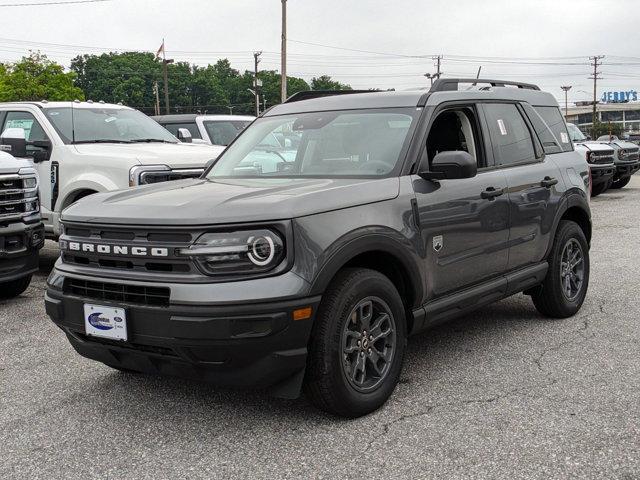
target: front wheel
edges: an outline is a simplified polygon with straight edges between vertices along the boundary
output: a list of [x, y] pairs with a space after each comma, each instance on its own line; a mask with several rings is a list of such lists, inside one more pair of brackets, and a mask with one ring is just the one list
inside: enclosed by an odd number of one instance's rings
[[622, 179], [619, 179], [613, 182], [610, 186], [610, 188], [615, 189], [620, 189], [626, 186], [630, 181], [631, 177], [630, 176]]
[[532, 293], [532, 299], [537, 310], [544, 315], [555, 318], [567, 318], [578, 312], [584, 301], [588, 287], [590, 270], [589, 251], [587, 240], [581, 228], [574, 221], [562, 220], [558, 227], [551, 252], [548, 260], [549, 268], [543, 284]]
[[406, 328], [404, 306], [396, 288], [387, 277], [376, 271], [358, 268], [342, 270], [335, 278], [323, 298], [312, 330], [304, 389], [311, 402], [321, 409], [333, 414], [351, 418], [368, 414], [383, 405], [392, 393], [399, 379], [406, 345]]

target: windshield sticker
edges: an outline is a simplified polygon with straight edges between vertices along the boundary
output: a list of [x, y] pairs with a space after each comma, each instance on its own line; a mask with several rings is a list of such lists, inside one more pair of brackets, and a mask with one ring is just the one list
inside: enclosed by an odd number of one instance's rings
[[507, 135], [507, 131], [503, 120], [502, 119], [498, 119], [497, 121], [498, 125], [501, 135], [505, 136]]
[[564, 143], [569, 143], [569, 139], [567, 133], [563, 132], [560, 133], [561, 137], [561, 142]]
[[117, 120], [117, 117], [113, 117], [113, 116], [111, 117], [107, 117], [105, 120], [106, 123], [109, 123], [114, 121]]

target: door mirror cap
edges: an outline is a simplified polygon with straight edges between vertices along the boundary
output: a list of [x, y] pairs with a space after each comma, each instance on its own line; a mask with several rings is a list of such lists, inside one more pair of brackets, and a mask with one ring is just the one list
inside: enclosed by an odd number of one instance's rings
[[191, 132], [186, 128], [178, 128], [177, 133], [177, 137], [181, 142], [186, 143], [192, 143], [193, 138], [192, 137]]
[[475, 177], [477, 173], [477, 163], [473, 156], [464, 151], [445, 151], [437, 154], [431, 163], [430, 170], [418, 173], [422, 178], [430, 180], [451, 179], [462, 179]]
[[0, 144], [2, 145], [1, 150], [11, 154], [15, 157], [27, 157], [26, 147], [27, 146], [25, 129], [21, 128], [7, 128], [0, 136]]

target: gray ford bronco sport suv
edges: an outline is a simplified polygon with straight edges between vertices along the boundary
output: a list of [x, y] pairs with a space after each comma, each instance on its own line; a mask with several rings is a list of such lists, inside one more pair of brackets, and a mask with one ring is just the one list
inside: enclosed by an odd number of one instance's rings
[[[278, 396], [296, 397], [303, 388], [314, 405], [335, 414], [352, 418], [376, 410], [391, 395], [400, 375], [408, 335], [523, 291], [543, 315], [560, 319], [577, 313], [585, 299], [589, 277], [589, 244], [591, 236], [588, 164], [569, 142], [561, 142], [536, 110], [550, 107], [561, 117], [555, 98], [532, 85], [488, 80], [441, 79], [427, 92], [304, 92], [265, 112], [235, 140], [201, 178], [92, 195], [67, 208], [62, 216], [61, 256], [48, 280], [45, 310], [80, 354], [120, 370], [187, 376], [229, 385], [267, 387]], [[262, 142], [275, 131], [299, 136], [294, 155], [286, 156]], [[482, 88], [459, 90], [464, 83], [487, 84]], [[564, 122], [554, 127], [567, 134]]]

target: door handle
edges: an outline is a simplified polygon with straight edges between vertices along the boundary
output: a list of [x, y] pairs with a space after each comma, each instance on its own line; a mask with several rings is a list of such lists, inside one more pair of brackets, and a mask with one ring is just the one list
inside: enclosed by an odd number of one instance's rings
[[504, 188], [501, 188], [497, 189], [493, 187], [488, 187], [487, 189], [482, 192], [481, 193], [481, 198], [486, 199], [492, 200], [496, 197], [500, 196], [504, 194]]
[[558, 179], [551, 177], [547, 176], [541, 181], [540, 185], [543, 187], [547, 188], [551, 188], [551, 186], [555, 185], [558, 183]]

